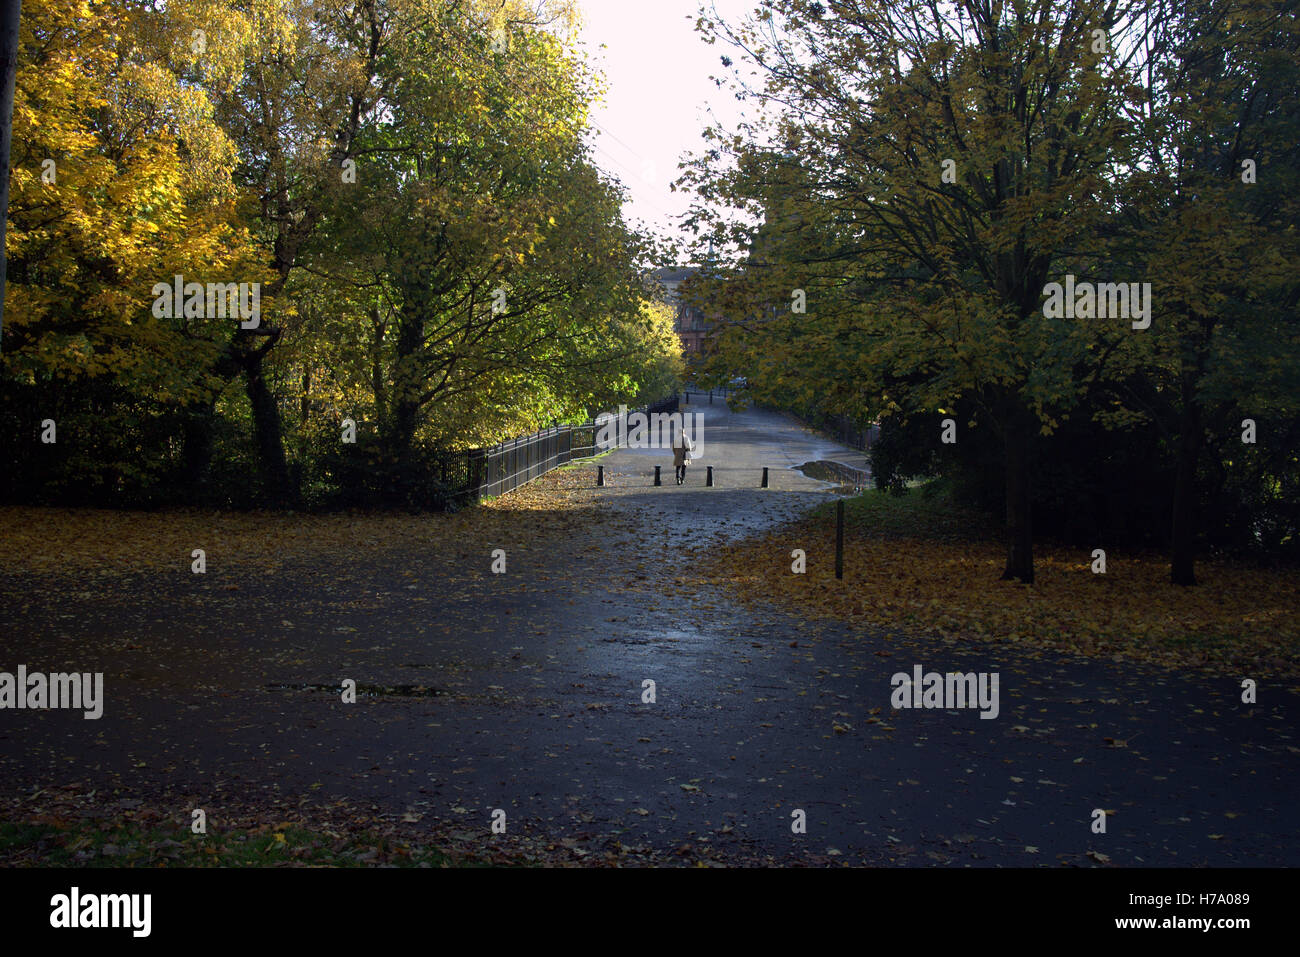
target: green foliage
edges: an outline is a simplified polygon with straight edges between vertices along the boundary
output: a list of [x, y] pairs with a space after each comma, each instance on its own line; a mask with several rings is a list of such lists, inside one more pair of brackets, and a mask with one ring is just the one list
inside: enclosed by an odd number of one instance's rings
[[[1274, 448], [1270, 473], [1240, 474], [1243, 456], [1228, 454], [1245, 416], [1269, 420], [1283, 436], [1300, 417], [1300, 327], [1296, 324], [1298, 83], [1296, 6], [1283, 0], [1207, 0], [1171, 12], [1152, 0], [1109, 4], [933, 5], [893, 0], [825, 8], [800, 0], [775, 0], [744, 25], [704, 20], [706, 36], [731, 41], [762, 68], [765, 119], [732, 135], [712, 130], [713, 147], [682, 178], [702, 196], [694, 223], [714, 248], [732, 250], [732, 261], [701, 287], [710, 309], [727, 316], [712, 366], [717, 376], [743, 369], [758, 400], [884, 426], [878, 472], [891, 487], [916, 474], [952, 473], [974, 498], [1008, 516], [1007, 577], [1033, 581], [1032, 527], [1079, 536], [1115, 529], [1120, 517], [1137, 519], [1136, 537], [1170, 541], [1176, 581], [1190, 581], [1191, 521], [1214, 543], [1230, 537], [1208, 500], [1230, 495], [1240, 508], [1289, 487]], [[1135, 316], [1056, 318], [1042, 308], [1047, 285], [1071, 274], [1082, 282], [1150, 282], [1151, 325], [1134, 329]], [[937, 423], [946, 410], [957, 412], [958, 445], [942, 448]], [[1243, 183], [1241, 160], [1255, 158], [1259, 181]], [[1296, 527], [1256, 535], [1281, 541]]]
[[[666, 389], [681, 367], [675, 338], [643, 300], [644, 241], [621, 222], [621, 195], [588, 158], [587, 113], [597, 81], [573, 46], [571, 4], [388, 0], [364, 5], [296, 0], [184, 0], [161, 8], [68, 0], [35, 0], [23, 20], [9, 232], [9, 314], [0, 369], [0, 435], [18, 463], [0, 491], [17, 499], [251, 505], [340, 500], [433, 504], [446, 499], [429, 472], [443, 451], [470, 448]], [[260, 283], [263, 315], [254, 329], [225, 318], [155, 316], [153, 286], [180, 274], [187, 280]], [[60, 443], [43, 449], [33, 436], [45, 417], [58, 421]], [[342, 420], [358, 423], [358, 450], [339, 448]], [[57, 180], [41, 178], [46, 158], [55, 158]]]

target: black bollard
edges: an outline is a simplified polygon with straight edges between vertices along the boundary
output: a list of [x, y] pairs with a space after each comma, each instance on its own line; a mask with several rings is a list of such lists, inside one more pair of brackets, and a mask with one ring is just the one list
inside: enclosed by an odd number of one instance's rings
[[661, 475], [661, 466], [657, 465], [655, 466], [654, 483], [655, 486], [662, 486]]
[[598, 465], [598, 470], [597, 487], [605, 487], [604, 466], [602, 465]]
[[761, 488], [768, 488], [769, 486], [768, 467], [764, 467], [762, 473]]
[[843, 579], [843, 544], [844, 522], [844, 500], [840, 499], [837, 503], [836, 520], [836, 548], [835, 569], [836, 579]]
[[714, 487], [713, 474], [713, 469], [712, 465], [707, 467], [706, 483], [706, 487]]

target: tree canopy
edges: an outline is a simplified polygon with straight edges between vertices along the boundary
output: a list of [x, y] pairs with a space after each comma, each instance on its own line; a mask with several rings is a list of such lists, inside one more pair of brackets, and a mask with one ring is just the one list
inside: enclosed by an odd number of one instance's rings
[[[681, 353], [643, 279], [654, 250], [621, 220], [621, 189], [590, 160], [589, 112], [600, 82], [574, 46], [575, 11], [570, 3], [469, 0], [256, 0], [192, 0], [166, 4], [85, 0], [28, 0], [20, 37], [9, 233], [9, 316], [0, 361], [5, 443], [25, 450], [4, 491], [9, 497], [274, 505], [326, 503], [338, 492], [340, 460], [387, 461], [400, 481], [421, 482], [425, 453], [485, 444], [562, 419], [581, 418], [622, 401], [652, 400], [677, 383]], [[340, 424], [356, 422], [357, 448], [340, 448]], [[46, 420], [57, 423], [58, 441], [43, 444], [35, 438]]]
[[[727, 320], [712, 362], [719, 376], [747, 367], [754, 396], [800, 409], [885, 424], [876, 470], [898, 479], [939, 471], [968, 478], [986, 491], [996, 469], [1008, 527], [1005, 578], [1033, 582], [1033, 520], [1070, 523], [1094, 540], [1132, 519], [1148, 524], [1161, 514], [1176, 582], [1191, 584], [1194, 532], [1207, 504], [1235, 481], [1253, 486], [1256, 499], [1294, 502], [1297, 369], [1295, 189], [1296, 4], [1274, 0], [1226, 0], [1175, 6], [1156, 0], [939, 3], [894, 0], [842, 3], [766, 0], [743, 25], [702, 18], [702, 32], [739, 50], [738, 93], [764, 105], [763, 119], [738, 131], [712, 130], [713, 149], [697, 158], [682, 179], [701, 196], [694, 221], [701, 241], [733, 253], [729, 266], [696, 289]], [[1271, 534], [1294, 542], [1297, 516], [1273, 509]], [[1243, 443], [1243, 418], [1253, 418], [1269, 435]], [[1053, 466], [1082, 450], [1092, 457], [1063, 475]], [[1144, 507], [1120, 516], [1122, 494]]]

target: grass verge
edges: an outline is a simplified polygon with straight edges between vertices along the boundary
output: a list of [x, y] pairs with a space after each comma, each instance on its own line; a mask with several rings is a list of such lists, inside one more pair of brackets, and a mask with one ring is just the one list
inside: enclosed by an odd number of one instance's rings
[[[710, 578], [731, 587], [738, 599], [751, 602], [774, 601], [802, 615], [955, 640], [1008, 641], [1033, 650], [1055, 649], [1175, 667], [1203, 667], [1247, 677], [1272, 676], [1300, 677], [1300, 625], [1294, 613], [1300, 605], [1300, 570], [1259, 568], [1243, 563], [1209, 560], [1197, 563], [1199, 586], [1185, 588], [1169, 584], [1167, 558], [1160, 553], [1107, 550], [1105, 574], [1094, 573], [1092, 550], [1036, 542], [1034, 585], [999, 581], [1006, 557], [1000, 530], [983, 517], [957, 506], [945, 491], [928, 486], [899, 497], [873, 490], [846, 501], [844, 580], [834, 578], [834, 504], [826, 504], [794, 524], [715, 552]], [[807, 573], [792, 574], [792, 549], [806, 551]]]

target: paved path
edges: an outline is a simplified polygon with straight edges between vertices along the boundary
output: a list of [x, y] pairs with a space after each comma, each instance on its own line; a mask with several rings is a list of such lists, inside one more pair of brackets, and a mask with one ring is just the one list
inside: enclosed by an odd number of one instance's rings
[[[732, 414], [719, 397], [709, 405], [706, 394], [692, 393], [696, 400], [680, 407], [703, 436], [688, 472], [687, 486], [705, 485], [707, 467], [713, 467], [715, 488], [759, 488], [764, 467], [769, 468], [769, 488], [779, 490], [828, 490], [828, 483], [806, 477], [797, 467], [812, 462], [830, 461], [865, 472], [870, 469], [864, 453], [844, 447], [807, 428], [788, 416], [754, 409]], [[645, 481], [652, 485], [654, 466], [660, 464], [664, 485], [674, 485], [671, 451], [663, 448], [622, 449], [603, 459], [608, 471], [626, 478], [625, 485]]]
[[[827, 486], [780, 467], [761, 491], [754, 470], [832, 456], [853, 465], [853, 457], [777, 415], [707, 410], [703, 463], [718, 464], [719, 487], [705, 490], [700, 467], [676, 488], [667, 453], [624, 450], [605, 458], [611, 486], [576, 490], [582, 533], [537, 531], [524, 512], [508, 541], [509, 573], [491, 576], [477, 557], [440, 550], [434, 517], [428, 550], [395, 549], [374, 560], [291, 561], [273, 578], [219, 568], [204, 576], [137, 576], [111, 585], [36, 582], [17, 574], [0, 576], [1, 668], [105, 670], [112, 696], [99, 722], [60, 712], [0, 712], [0, 795], [74, 783], [114, 801], [177, 795], [218, 823], [224, 806], [348, 802], [376, 813], [409, 815], [466, 840], [487, 840], [490, 810], [506, 809], [511, 833], [547, 834], [578, 849], [641, 848], [681, 859], [1021, 866], [1300, 864], [1296, 696], [1269, 688], [1254, 708], [1238, 704], [1236, 682], [1050, 656], [1028, 661], [1003, 648], [954, 648], [836, 627], [816, 628], [774, 609], [757, 614], [699, 583], [691, 566], [708, 560], [708, 547], [782, 522], [829, 496]], [[996, 670], [1001, 674], [1001, 716], [981, 721], [976, 711], [890, 711], [890, 675], [916, 663], [937, 670]], [[327, 688], [346, 675], [373, 686], [432, 686], [436, 697], [376, 696], [345, 706]], [[1089, 829], [1095, 807], [1112, 811], [1105, 836]], [[664, 488], [650, 485], [654, 462], [667, 463]], [[807, 814], [807, 834], [790, 831], [796, 809]], [[656, 681], [656, 703], [641, 702], [645, 680]]]

